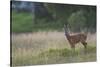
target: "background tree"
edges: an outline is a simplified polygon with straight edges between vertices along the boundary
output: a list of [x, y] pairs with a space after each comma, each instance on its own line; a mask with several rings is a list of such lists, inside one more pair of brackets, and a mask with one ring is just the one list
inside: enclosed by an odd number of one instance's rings
[[69, 29], [71, 30], [69, 31], [76, 32], [85, 31], [92, 32], [96, 32], [96, 6], [82, 5], [65, 4], [51, 3], [34, 2], [18, 1], [12, 1], [11, 7], [12, 11], [12, 18], [13, 22], [11, 23], [13, 23], [12, 27], [14, 27], [11, 29], [15, 29], [13, 31], [15, 32], [22, 31], [26, 32], [31, 31], [46, 30], [44, 31], [48, 30], [46, 31], [53, 30], [62, 31], [63, 25], [66, 24], [70, 25]]

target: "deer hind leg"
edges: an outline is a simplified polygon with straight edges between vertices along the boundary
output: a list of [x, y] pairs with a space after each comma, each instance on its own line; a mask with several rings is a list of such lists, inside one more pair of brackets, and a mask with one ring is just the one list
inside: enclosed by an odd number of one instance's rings
[[87, 47], [87, 43], [86, 42], [82, 42], [83, 45], [86, 50]]
[[85, 53], [87, 53], [87, 43], [86, 42], [82, 42], [83, 45], [85, 49]]

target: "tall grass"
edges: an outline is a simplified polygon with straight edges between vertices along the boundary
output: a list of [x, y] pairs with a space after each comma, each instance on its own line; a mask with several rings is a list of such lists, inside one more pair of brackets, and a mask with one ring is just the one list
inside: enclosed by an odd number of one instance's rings
[[51, 64], [66, 63], [79, 62], [83, 62], [96, 61], [96, 35], [93, 35], [89, 34], [88, 37], [87, 41], [88, 43], [87, 53], [84, 53], [84, 49], [83, 45], [80, 44], [80, 43], [76, 45], [76, 49], [74, 54], [72, 54], [72, 51], [69, 44], [66, 39], [63, 32], [58, 32], [54, 31], [56, 32], [38, 32], [23, 34], [12, 34], [12, 59], [14, 67], [16, 65], [22, 65], [20, 66], [27, 65], [47, 64]]

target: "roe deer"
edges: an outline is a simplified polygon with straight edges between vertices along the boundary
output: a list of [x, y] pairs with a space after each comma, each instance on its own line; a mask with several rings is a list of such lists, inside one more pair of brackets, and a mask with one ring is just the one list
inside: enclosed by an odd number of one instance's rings
[[71, 35], [67, 32], [67, 28], [66, 25], [64, 25], [65, 35], [67, 39], [68, 40], [71, 47], [72, 48], [75, 50], [75, 45], [80, 42], [82, 43], [85, 49], [86, 49], [87, 45], [86, 38], [87, 40], [87, 35], [82, 33], [78, 33], [78, 34]]

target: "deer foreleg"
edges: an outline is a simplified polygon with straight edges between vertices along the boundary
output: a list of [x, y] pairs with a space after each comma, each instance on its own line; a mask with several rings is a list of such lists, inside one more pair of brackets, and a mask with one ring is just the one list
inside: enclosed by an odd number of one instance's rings
[[73, 44], [71, 44], [72, 51], [72, 55], [74, 55], [75, 51], [75, 45]]

